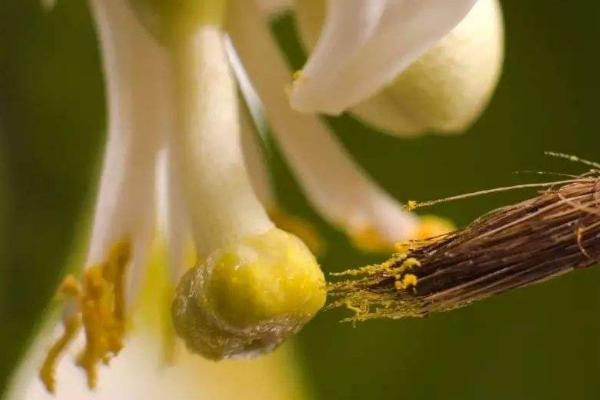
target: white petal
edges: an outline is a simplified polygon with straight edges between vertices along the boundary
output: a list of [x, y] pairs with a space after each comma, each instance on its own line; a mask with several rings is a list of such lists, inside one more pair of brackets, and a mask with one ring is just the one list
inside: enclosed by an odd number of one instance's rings
[[[309, 58], [300, 76], [293, 85], [291, 104], [295, 109], [306, 112], [318, 112], [338, 114], [376, 93], [456, 26], [474, 5], [477, 0], [372, 0], [349, 4], [348, 0], [329, 0], [327, 16], [322, 34], [314, 51]], [[336, 49], [343, 49], [343, 57]], [[341, 20], [338, 15], [346, 15]], [[377, 13], [381, 8], [383, 12]]]
[[457, 26], [436, 45], [417, 60], [382, 91], [351, 109], [352, 113], [379, 129], [401, 136], [413, 135], [429, 131], [442, 132], [462, 132], [475, 121], [485, 108], [496, 86], [502, 69], [503, 55], [503, 25], [501, 8], [499, 0], [480, 0]]
[[265, 111], [281, 146], [296, 175], [310, 200], [320, 213], [331, 222], [351, 232], [367, 228], [374, 228], [389, 241], [403, 240], [415, 229], [416, 219], [413, 215], [402, 210], [399, 204], [374, 183], [354, 162], [342, 146], [330, 133], [317, 117], [296, 112], [289, 107], [284, 90], [284, 86], [289, 73], [257, 9], [249, 1], [235, 0], [230, 3], [229, 30], [234, 45], [265, 107]]
[[159, 47], [138, 22], [123, 0], [92, 0], [92, 5], [99, 32], [107, 90], [109, 122], [108, 127], [108, 142], [105, 152], [104, 163], [94, 218], [93, 230], [87, 265], [92, 265], [104, 261], [111, 248], [119, 241], [131, 241], [133, 264], [131, 268], [130, 281], [139, 281], [152, 235], [155, 216], [155, 187], [157, 154], [163, 143], [163, 135], [168, 126], [171, 117], [169, 108], [165, 106], [171, 83], [167, 54]]

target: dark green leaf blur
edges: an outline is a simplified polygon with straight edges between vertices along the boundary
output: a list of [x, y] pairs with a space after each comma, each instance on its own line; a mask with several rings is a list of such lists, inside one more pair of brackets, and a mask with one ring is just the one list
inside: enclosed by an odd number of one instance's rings
[[[0, 10], [0, 390], [26, 346], [59, 280], [90, 210], [104, 141], [105, 109], [97, 43], [85, 0], [60, 0], [53, 13], [43, 13], [38, 0], [2, 0]], [[419, 320], [367, 322], [356, 326], [338, 323], [344, 312], [321, 313], [299, 336], [303, 366], [319, 399], [600, 399], [600, 269], [591, 268], [530, 288], [524, 289], [456, 311]], [[548, 149], [600, 161], [599, 109], [600, 75], [600, 6], [594, 1], [567, 2], [556, 0], [504, 0], [507, 50], [503, 76], [491, 104], [479, 121], [465, 135], [399, 139], [376, 132], [347, 117], [329, 120], [332, 127], [361, 164], [397, 198], [426, 200], [497, 186], [538, 180], [539, 176], [513, 173], [526, 170], [570, 172], [583, 172], [585, 167], [542, 155]], [[326, 226], [308, 206], [281, 156], [272, 159], [281, 199], [288, 210], [314, 220], [331, 244], [322, 262], [325, 271], [335, 271], [378, 260], [353, 249], [343, 235]], [[445, 215], [460, 225], [493, 208], [524, 198], [533, 192], [515, 192], [444, 204], [425, 211]], [[273, 26], [294, 67], [300, 67], [303, 57], [296, 47], [292, 18], [284, 18]]]

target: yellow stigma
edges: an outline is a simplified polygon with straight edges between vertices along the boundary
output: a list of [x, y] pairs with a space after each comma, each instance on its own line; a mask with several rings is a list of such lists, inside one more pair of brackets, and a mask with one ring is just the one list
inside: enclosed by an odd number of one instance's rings
[[40, 377], [49, 392], [53, 392], [55, 387], [54, 379], [56, 364], [76, 335], [81, 325], [83, 325], [86, 343], [84, 349], [77, 360], [77, 364], [85, 370], [89, 388], [95, 388], [97, 381], [97, 368], [99, 363], [106, 363], [122, 349], [125, 330], [125, 301], [124, 284], [125, 270], [130, 258], [130, 246], [128, 242], [119, 242], [111, 250], [105, 262], [87, 268], [81, 285], [73, 276], [67, 276], [59, 289], [59, 293], [72, 297], [69, 305], [74, 309], [63, 319], [64, 333], [49, 350], [40, 371]]
[[269, 232], [251, 237], [213, 252], [203, 264], [188, 271], [179, 283], [172, 310], [175, 327], [178, 334], [186, 343], [189, 349], [211, 359], [246, 357], [269, 352], [305, 325], [325, 303], [326, 291], [324, 276], [311, 252], [298, 238], [274, 227]]
[[161, 43], [170, 44], [194, 32], [202, 25], [211, 25], [222, 26], [227, 0], [128, 0], [130, 5], [135, 12], [142, 23]]

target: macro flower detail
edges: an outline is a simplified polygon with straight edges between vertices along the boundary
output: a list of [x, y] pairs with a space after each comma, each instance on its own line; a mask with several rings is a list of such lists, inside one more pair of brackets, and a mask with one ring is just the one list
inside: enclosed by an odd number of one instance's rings
[[295, 84], [291, 96], [291, 103], [297, 109], [304, 111], [319, 111], [331, 114], [338, 114], [371, 95], [380, 87], [392, 79], [438, 41], [461, 21], [473, 6], [477, 0], [428, 0], [424, 1], [396, 0], [355, 1], [339, 0], [328, 0], [327, 16], [320, 39]]
[[[361, 321], [376, 318], [391, 318], [422, 317], [432, 313], [454, 310], [505, 292], [543, 282], [570, 272], [593, 267], [600, 259], [600, 242], [598, 238], [598, 198], [600, 188], [597, 169], [593, 169], [579, 176], [571, 176], [568, 180], [520, 185], [456, 196], [431, 202], [432, 203], [461, 199], [476, 195], [529, 187], [543, 188], [536, 197], [488, 212], [464, 228], [447, 234], [398, 246], [398, 252], [386, 262], [336, 274], [349, 278], [330, 285], [330, 294], [333, 300], [328, 307], [345, 307], [355, 313], [346, 320]], [[598, 164], [559, 153], [550, 154], [597, 167]]]
[[[179, 15], [160, 10], [169, 17], [159, 30], [148, 32], [135, 16], [127, 1], [114, 0], [92, 2], [101, 40], [110, 109], [109, 135], [88, 259], [81, 286], [71, 276], [66, 279], [62, 292], [71, 294], [65, 309], [65, 332], [49, 351], [39, 374], [49, 391], [55, 390], [54, 372], [62, 354], [76, 338], [74, 322], [82, 326], [85, 345], [76, 363], [86, 371], [89, 388], [98, 384], [98, 367], [117, 355], [124, 345], [128, 320], [143, 281], [155, 228], [158, 192], [167, 193], [164, 229], [169, 241], [172, 261], [171, 284], [175, 286], [188, 265], [182, 265], [187, 243], [191, 239], [196, 254], [205, 256], [208, 264], [201, 263], [189, 271], [176, 292], [173, 313], [177, 331], [193, 350], [215, 359], [247, 355], [271, 350], [308, 321], [325, 302], [325, 282], [315, 258], [299, 239], [276, 228], [255, 195], [248, 178], [240, 144], [236, 89], [225, 50], [225, 37], [218, 20], [219, 1], [211, 7], [197, 9], [198, 19], [189, 23], [186, 29], [169, 31], [172, 26], [179, 27]], [[203, 316], [201, 329], [188, 330], [188, 321]], [[250, 309], [254, 318], [244, 319]]]
[[[500, 3], [496, 0], [464, 1], [392, 1], [356, 2], [371, 13], [361, 13], [343, 1], [299, 0], [297, 4], [298, 25], [305, 47], [314, 50], [295, 83], [292, 93], [292, 104], [300, 110], [316, 111], [334, 114], [347, 110], [364, 121], [386, 132], [401, 136], [413, 135], [427, 131], [444, 132], [462, 131], [472, 123], [485, 107], [498, 81], [503, 61], [503, 27]], [[354, 24], [347, 23], [351, 17]], [[421, 30], [413, 29], [416, 24]]]
[[[108, 136], [85, 268], [79, 281], [69, 274], [58, 291], [64, 300], [62, 323], [53, 332], [54, 343], [47, 343], [39, 375], [49, 393], [58, 389], [57, 371], [64, 367], [63, 356], [76, 350], [75, 364], [85, 372], [89, 389], [99, 385], [102, 366], [110, 364], [130, 342], [138, 343], [136, 312], [155, 246], [167, 246], [168, 269], [166, 288], [156, 295], [159, 308], [169, 302], [173, 329], [190, 351], [213, 360], [250, 357], [270, 352], [300, 330], [325, 305], [326, 283], [316, 257], [301, 239], [312, 235], [297, 222], [276, 224], [283, 219], [262, 185], [266, 183], [247, 164], [241, 139], [242, 129], [257, 129], [252, 123], [244, 123], [244, 106], [237, 91], [246, 78], [257, 95], [272, 132], [310, 202], [327, 221], [344, 231], [358, 247], [371, 251], [391, 251], [395, 242], [447, 232], [451, 225], [441, 218], [419, 217], [405, 208], [367, 175], [317, 115], [294, 111], [315, 100], [319, 106], [312, 111], [340, 112], [386, 82], [351, 71], [361, 71], [346, 55], [333, 67], [321, 59], [328, 46], [353, 56], [377, 54], [383, 70], [375, 75], [390, 79], [453, 28], [470, 9], [472, 1], [458, 1], [450, 8], [432, 0], [419, 5], [408, 2], [329, 2], [331, 19], [325, 22], [326, 40], [314, 50], [302, 76], [293, 84], [291, 98], [285, 93], [292, 76], [269, 31], [267, 14], [252, 0], [210, 0], [169, 3], [157, 0], [89, 0], [99, 36], [108, 105]], [[357, 86], [345, 99], [348, 103], [329, 107], [326, 93], [345, 83], [338, 78], [346, 73]], [[378, 39], [398, 24], [403, 26], [400, 34], [412, 34], [419, 40], [382, 47]], [[319, 90], [304, 85], [325, 70]], [[165, 328], [163, 343], [174, 333]], [[383, 62], [394, 58], [393, 68]]]

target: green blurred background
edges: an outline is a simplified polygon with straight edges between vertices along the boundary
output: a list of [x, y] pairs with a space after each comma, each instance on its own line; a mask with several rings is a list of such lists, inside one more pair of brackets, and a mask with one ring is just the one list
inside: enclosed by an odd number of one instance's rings
[[[0, 389], [21, 354], [60, 277], [92, 201], [104, 137], [105, 115], [102, 81], [94, 32], [84, 0], [59, 0], [57, 8], [49, 15], [41, 11], [38, 0], [1, 0], [0, 11]], [[592, 268], [453, 312], [418, 320], [368, 322], [355, 326], [338, 323], [344, 312], [321, 313], [299, 336], [302, 363], [319, 399], [600, 399], [600, 270]], [[543, 156], [545, 150], [561, 151], [600, 161], [598, 126], [598, 92], [600, 88], [600, 6], [593, 0], [570, 2], [558, 0], [504, 0], [507, 51], [503, 77], [490, 107], [470, 131], [461, 136], [397, 139], [374, 132], [348, 117], [330, 121], [342, 141], [373, 176], [399, 199], [430, 199], [485, 188], [534, 180], [539, 177], [512, 173], [521, 170], [583, 171], [583, 167]], [[330, 242], [329, 253], [321, 262], [326, 270], [334, 271], [379, 259], [356, 252], [341, 234], [326, 226], [308, 207], [283, 160], [275, 154], [273, 163], [282, 200], [289, 210], [314, 220]], [[517, 192], [445, 204], [428, 211], [452, 218], [459, 226], [491, 208], [531, 195]], [[297, 68], [303, 57], [295, 50], [293, 20], [285, 17], [274, 28]]]

